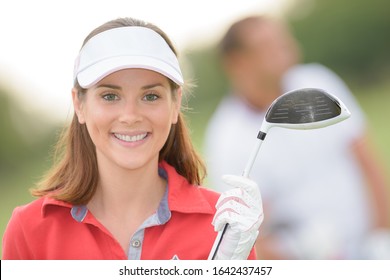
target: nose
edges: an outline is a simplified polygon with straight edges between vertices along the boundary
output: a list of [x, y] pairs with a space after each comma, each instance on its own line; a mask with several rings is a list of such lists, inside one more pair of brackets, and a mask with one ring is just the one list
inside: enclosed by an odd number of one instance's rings
[[119, 120], [120, 122], [128, 125], [132, 125], [136, 123], [141, 122], [143, 118], [142, 115], [142, 109], [141, 111], [140, 104], [135, 100], [129, 100], [129, 99], [124, 102], [122, 107], [120, 109]]

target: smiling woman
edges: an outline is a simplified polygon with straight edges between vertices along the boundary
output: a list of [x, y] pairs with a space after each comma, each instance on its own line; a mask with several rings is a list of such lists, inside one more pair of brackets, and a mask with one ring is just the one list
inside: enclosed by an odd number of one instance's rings
[[[184, 82], [174, 48], [164, 32], [154, 25], [130, 18], [121, 18], [104, 24], [93, 31], [86, 39], [76, 60], [72, 96], [75, 112], [71, 123], [58, 142], [57, 161], [37, 188], [31, 191], [38, 199], [14, 210], [3, 239], [3, 259], [207, 259], [217, 232], [225, 222], [231, 224], [216, 259], [240, 259], [255, 258], [253, 247], [262, 219], [261, 197], [254, 182], [237, 179], [231, 185], [244, 188], [221, 195], [200, 186], [205, 172], [205, 167], [193, 147], [180, 109]], [[245, 215], [251, 210], [253, 215]]]

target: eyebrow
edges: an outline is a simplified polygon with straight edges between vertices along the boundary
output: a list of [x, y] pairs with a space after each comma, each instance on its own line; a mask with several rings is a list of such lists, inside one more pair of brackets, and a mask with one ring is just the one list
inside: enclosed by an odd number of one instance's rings
[[[118, 90], [122, 89], [122, 87], [117, 85], [109, 84], [101, 84], [96, 87], [98, 88], [102, 88], [102, 87], [114, 89]], [[162, 87], [164, 87], [165, 86], [161, 83], [155, 83], [147, 85], [146, 85], [141, 88], [143, 90], [145, 90], [161, 86]]]
[[159, 86], [163, 87], [165, 86], [161, 83], [153, 83], [155, 84], [146, 85], [142, 87], [143, 90], [150, 89], [155, 87], [159, 87]]
[[101, 84], [96, 87], [98, 88], [102, 88], [102, 87], [114, 89], [120, 90], [121, 88], [120, 86], [109, 84]]

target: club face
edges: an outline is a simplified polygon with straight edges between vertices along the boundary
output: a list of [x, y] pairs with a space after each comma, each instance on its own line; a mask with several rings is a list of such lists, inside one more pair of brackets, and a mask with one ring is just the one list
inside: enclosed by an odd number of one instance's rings
[[305, 88], [288, 92], [275, 100], [269, 108], [265, 117], [265, 120], [270, 127], [277, 126], [294, 129], [311, 129], [324, 127], [344, 120], [350, 116], [349, 112], [342, 102], [332, 95], [320, 89], [312, 88]]

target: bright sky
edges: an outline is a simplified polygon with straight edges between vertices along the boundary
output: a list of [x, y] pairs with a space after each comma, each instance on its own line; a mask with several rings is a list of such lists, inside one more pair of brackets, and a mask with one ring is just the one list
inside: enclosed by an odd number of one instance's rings
[[265, 13], [278, 14], [284, 5], [292, 0], [136, 0], [111, 0], [107, 1], [91, 0], [70, 0], [64, 1], [42, 0], [2, 0], [2, 6], [0, 12], [0, 84], [7, 83], [20, 94], [20, 98], [27, 110], [50, 114], [54, 119], [65, 120], [71, 107], [70, 91], [72, 84], [72, 74], [74, 60], [85, 37], [92, 29], [107, 21], [115, 18], [128, 16], [145, 20], [155, 24], [165, 31], [174, 42], [179, 51], [191, 46], [219, 39], [221, 34], [233, 20], [237, 19], [246, 14]]

